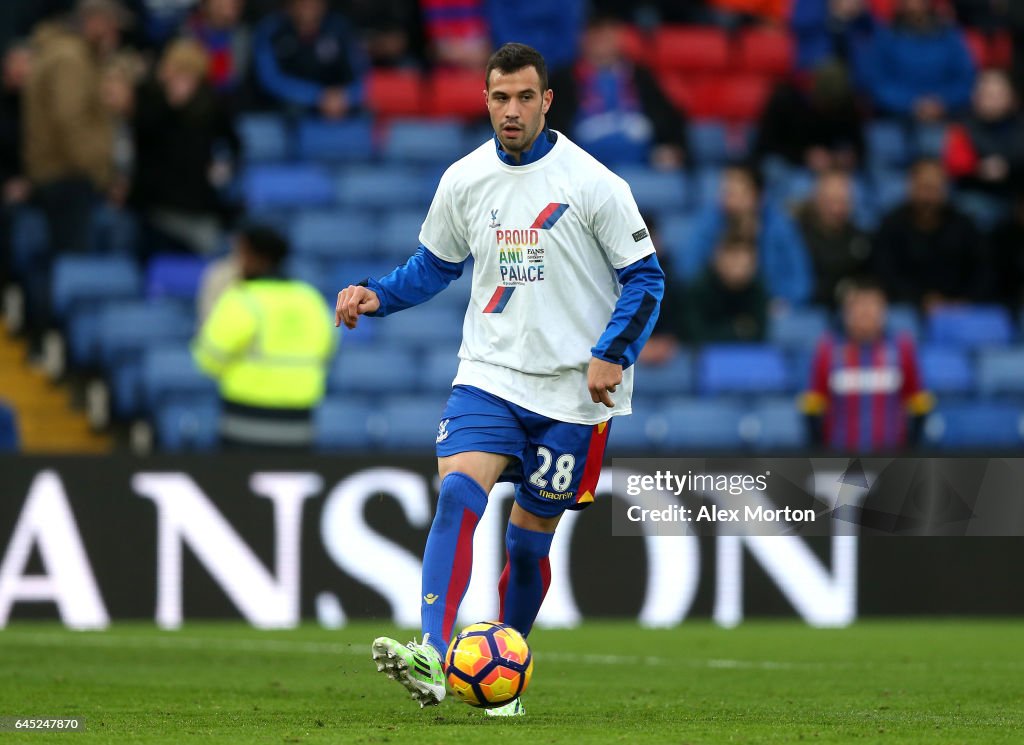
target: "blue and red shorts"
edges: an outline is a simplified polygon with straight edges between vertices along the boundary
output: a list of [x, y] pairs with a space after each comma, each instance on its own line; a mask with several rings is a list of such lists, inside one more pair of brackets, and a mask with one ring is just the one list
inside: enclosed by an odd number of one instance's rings
[[512, 456], [513, 461], [498, 480], [516, 483], [516, 502], [530, 513], [543, 517], [553, 517], [568, 509], [581, 510], [593, 502], [600, 473], [611, 422], [589, 425], [561, 422], [536, 413], [472, 386], [454, 386], [439, 425], [436, 448], [438, 458], [475, 450]]

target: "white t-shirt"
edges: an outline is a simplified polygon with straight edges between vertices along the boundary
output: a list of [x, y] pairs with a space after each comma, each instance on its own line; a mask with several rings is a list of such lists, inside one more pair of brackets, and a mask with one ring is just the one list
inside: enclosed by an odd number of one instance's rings
[[551, 151], [533, 163], [513, 167], [499, 159], [492, 139], [451, 166], [442, 177], [419, 236], [420, 243], [442, 260], [458, 263], [474, 255], [471, 301], [464, 320], [460, 368], [453, 384], [472, 385], [549, 418], [572, 423], [595, 424], [631, 412], [633, 368], [624, 371], [623, 382], [612, 395], [613, 409], [592, 402], [587, 385], [587, 369], [592, 351], [608, 323], [621, 289], [615, 272], [655, 252], [628, 185], [559, 132]]

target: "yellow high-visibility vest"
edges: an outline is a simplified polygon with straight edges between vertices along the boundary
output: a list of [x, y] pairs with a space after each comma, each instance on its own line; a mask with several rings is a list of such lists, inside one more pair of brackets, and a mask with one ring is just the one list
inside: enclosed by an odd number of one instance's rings
[[219, 381], [221, 395], [224, 400], [243, 405], [271, 408], [311, 408], [318, 404], [324, 394], [328, 363], [335, 349], [333, 320], [321, 295], [308, 284], [293, 280], [263, 278], [240, 282], [223, 293], [192, 345], [193, 356], [200, 369]]

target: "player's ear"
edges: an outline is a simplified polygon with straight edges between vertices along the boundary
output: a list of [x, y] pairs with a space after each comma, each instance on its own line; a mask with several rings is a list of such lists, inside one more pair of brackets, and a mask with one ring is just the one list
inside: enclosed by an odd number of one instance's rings
[[543, 100], [542, 113], [546, 114], [550, 108], [553, 100], [553, 93], [552, 89], [548, 88], [543, 95]]

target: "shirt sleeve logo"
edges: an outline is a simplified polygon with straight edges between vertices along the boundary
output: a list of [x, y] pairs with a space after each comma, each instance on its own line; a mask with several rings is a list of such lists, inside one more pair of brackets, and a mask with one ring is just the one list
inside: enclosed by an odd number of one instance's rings
[[631, 234], [634, 242], [638, 242], [648, 237], [649, 234], [647, 228], [643, 228]]

